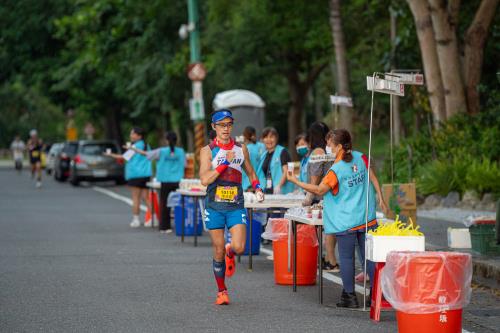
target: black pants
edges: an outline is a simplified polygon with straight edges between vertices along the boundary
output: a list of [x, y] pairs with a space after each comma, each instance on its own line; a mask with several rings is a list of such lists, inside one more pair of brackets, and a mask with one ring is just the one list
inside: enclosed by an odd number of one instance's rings
[[167, 183], [161, 182], [160, 200], [159, 204], [160, 208], [160, 230], [166, 230], [171, 229], [171, 209], [167, 205], [167, 200], [170, 192], [177, 190], [179, 186], [179, 183]]

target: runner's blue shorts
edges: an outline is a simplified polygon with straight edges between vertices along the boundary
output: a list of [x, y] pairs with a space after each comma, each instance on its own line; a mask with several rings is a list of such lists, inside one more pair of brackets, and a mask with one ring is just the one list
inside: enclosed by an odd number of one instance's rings
[[208, 230], [224, 229], [227, 225], [228, 230], [234, 226], [240, 224], [247, 224], [246, 209], [240, 209], [229, 211], [220, 211], [208, 208], [205, 211], [205, 224]]

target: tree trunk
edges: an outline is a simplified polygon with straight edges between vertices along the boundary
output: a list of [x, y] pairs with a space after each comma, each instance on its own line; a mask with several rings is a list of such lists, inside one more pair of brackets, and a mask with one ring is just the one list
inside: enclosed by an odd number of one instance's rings
[[[340, 10], [341, 2], [340, 0], [330, 0], [330, 24], [331, 26], [336, 63], [338, 88], [338, 94], [342, 96], [351, 96], [349, 86], [349, 81], [348, 68], [346, 56], [346, 50]], [[346, 107], [342, 106], [340, 108], [340, 126], [352, 132], [352, 110]]]
[[467, 108], [465, 97], [465, 92], [461, 72], [461, 68], [459, 59], [458, 46], [455, 26], [452, 26], [453, 19], [448, 12], [446, 0], [429, 0], [431, 17], [435, 35], [435, 39], [437, 43], [437, 49], [438, 59], [440, 67], [445, 96], [446, 114], [448, 118], [458, 113], [465, 112]]
[[474, 114], [479, 113], [480, 109], [480, 99], [478, 87], [480, 82], [483, 59], [484, 48], [489, 29], [495, 14], [499, 0], [483, 0], [481, 3], [472, 23], [465, 34], [465, 55], [464, 68], [467, 103], [469, 113]]
[[121, 127], [121, 110], [118, 108], [114, 108], [108, 110], [106, 114], [105, 123], [105, 127], [106, 137], [109, 139], [116, 140], [120, 146], [124, 143]]
[[298, 76], [296, 72], [288, 75], [288, 82], [289, 94], [291, 102], [290, 108], [288, 116], [288, 148], [293, 160], [297, 158], [296, 150], [294, 148], [294, 143], [296, 136], [300, 133], [301, 129], [301, 122], [303, 110], [308, 90], [299, 80]]
[[434, 118], [435, 126], [446, 120], [444, 94], [436, 47], [436, 42], [434, 35], [430, 13], [427, 3], [421, 0], [407, 0], [408, 3], [414, 17], [421, 53], [427, 89], [429, 96], [430, 103]]

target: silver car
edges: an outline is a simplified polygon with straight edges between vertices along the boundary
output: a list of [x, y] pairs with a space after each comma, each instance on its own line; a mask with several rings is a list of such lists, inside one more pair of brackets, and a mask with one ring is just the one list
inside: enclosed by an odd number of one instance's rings
[[46, 164], [46, 173], [50, 175], [54, 171], [55, 167], [55, 163], [57, 155], [62, 151], [64, 144], [65, 143], [54, 143], [51, 147], [47, 155]]
[[113, 158], [108, 156], [104, 156], [104, 153], [109, 152], [116, 154], [120, 154], [121, 150], [116, 142], [112, 141], [85, 140], [87, 141], [79, 141], [77, 151], [70, 163], [69, 174], [69, 181], [73, 186], [78, 186], [81, 181], [96, 181], [113, 180], [118, 184], [124, 184], [124, 161]]

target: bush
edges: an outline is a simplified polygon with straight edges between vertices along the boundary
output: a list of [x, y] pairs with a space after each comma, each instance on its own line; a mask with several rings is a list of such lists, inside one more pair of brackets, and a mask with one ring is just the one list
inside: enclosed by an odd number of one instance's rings
[[[496, 108], [492, 108], [475, 116], [465, 114], [456, 116], [452, 118], [431, 134], [425, 131], [416, 137], [405, 140], [394, 150], [394, 178], [396, 182], [407, 182], [411, 179], [416, 179], [418, 192], [425, 195], [435, 193], [445, 195], [451, 191], [457, 191], [461, 193], [468, 189], [475, 190], [479, 193], [493, 192], [500, 197], [500, 113]], [[390, 159], [387, 153], [384, 168], [384, 175], [390, 179]], [[412, 158], [408, 158], [410, 149]]]

